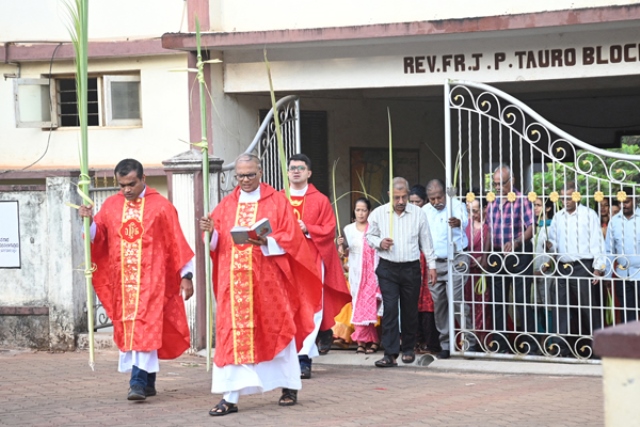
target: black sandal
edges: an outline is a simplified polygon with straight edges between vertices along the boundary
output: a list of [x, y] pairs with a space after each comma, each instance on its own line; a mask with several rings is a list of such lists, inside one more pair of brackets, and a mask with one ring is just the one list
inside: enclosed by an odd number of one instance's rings
[[380, 348], [379, 344], [375, 343], [372, 343], [370, 347], [367, 349], [365, 353], [368, 354], [373, 354], [377, 352]]
[[278, 402], [279, 406], [292, 406], [296, 404], [297, 402], [297, 390], [287, 389], [288, 388], [283, 388], [282, 390], [282, 394]]
[[392, 356], [385, 355], [383, 358], [375, 362], [375, 366], [378, 367], [383, 368], [392, 367], [396, 367], [399, 365], [390, 357]]
[[216, 406], [209, 411], [209, 415], [214, 416], [221, 416], [226, 415], [230, 413], [234, 413], [238, 412], [238, 408], [236, 404], [230, 403], [222, 399]]
[[413, 352], [407, 352], [402, 355], [402, 362], [406, 364], [409, 364], [414, 362], [415, 360], [415, 353]]
[[356, 348], [356, 353], [359, 354], [363, 354], [367, 352], [366, 347], [362, 345], [358, 345], [357, 350]]

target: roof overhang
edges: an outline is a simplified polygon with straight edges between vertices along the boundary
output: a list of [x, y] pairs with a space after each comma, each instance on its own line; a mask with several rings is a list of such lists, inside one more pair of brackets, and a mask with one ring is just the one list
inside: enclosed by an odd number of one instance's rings
[[[640, 15], [640, 4], [621, 6], [612, 6], [511, 15], [491, 16], [471, 18], [368, 25], [356, 26], [246, 32], [211, 32], [200, 35], [203, 48], [218, 50], [230, 50], [271, 46], [299, 46], [305, 44], [359, 44], [364, 42], [389, 41], [423, 37], [462, 35], [503, 31], [532, 31], [553, 28], [580, 28], [591, 25], [604, 26], [608, 25], [619, 26], [637, 25]], [[196, 47], [195, 33], [166, 33], [161, 37], [163, 49], [194, 51]]]

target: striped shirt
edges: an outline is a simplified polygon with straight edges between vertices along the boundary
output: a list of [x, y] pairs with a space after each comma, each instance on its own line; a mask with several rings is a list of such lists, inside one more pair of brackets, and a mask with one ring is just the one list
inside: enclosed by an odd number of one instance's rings
[[579, 203], [574, 212], [570, 214], [563, 208], [555, 214], [550, 225], [547, 229], [548, 240], [553, 244], [551, 251], [558, 254], [558, 263], [568, 263], [586, 259], [593, 259], [592, 267], [597, 270], [606, 270], [606, 263], [605, 244], [598, 216], [593, 210]]
[[514, 243], [518, 239], [522, 249], [525, 242], [520, 239], [524, 239], [524, 233], [527, 228], [533, 224], [533, 217], [531, 203], [520, 192], [514, 188], [513, 191], [516, 195], [516, 199], [513, 203], [506, 200], [506, 196], [499, 197], [494, 201], [488, 204], [487, 209], [487, 222], [489, 223], [492, 236], [493, 250], [499, 250], [508, 242]]
[[368, 218], [369, 226], [366, 235], [367, 242], [373, 248], [377, 250], [380, 257], [388, 261], [399, 263], [418, 261], [420, 257], [420, 252], [424, 253], [430, 269], [435, 269], [435, 255], [427, 218], [426, 214], [418, 207], [411, 204], [407, 204], [404, 212], [400, 215], [393, 213], [393, 246], [388, 250], [382, 250], [380, 244], [383, 238], [390, 237], [389, 223], [390, 213], [393, 208], [391, 204], [385, 204], [375, 209]]

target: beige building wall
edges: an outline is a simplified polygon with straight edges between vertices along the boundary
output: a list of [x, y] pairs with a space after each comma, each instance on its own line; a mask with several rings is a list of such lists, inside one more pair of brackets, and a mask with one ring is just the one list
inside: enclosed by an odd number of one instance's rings
[[[89, 159], [91, 168], [112, 168], [121, 158], [130, 157], [138, 159], [147, 167], [162, 167], [162, 161], [188, 149], [188, 145], [181, 141], [189, 141], [189, 110], [188, 79], [193, 77], [184, 72], [171, 72], [172, 69], [186, 69], [186, 54], [177, 52], [170, 56], [101, 60], [89, 61], [89, 73], [119, 73], [125, 71], [139, 73], [141, 81], [141, 95], [142, 127], [92, 127], [89, 131]], [[5, 113], [0, 115], [0, 145], [3, 154], [0, 158], [0, 169], [19, 169], [35, 161], [46, 151], [45, 155], [31, 170], [78, 167], [79, 133], [78, 128], [58, 128], [49, 133], [49, 129], [16, 127], [13, 101], [14, 79], [0, 79], [0, 99]], [[24, 63], [21, 68], [21, 78], [40, 78], [49, 72], [49, 63]], [[74, 70], [72, 62], [54, 63], [52, 74], [71, 74]], [[0, 66], [2, 72], [15, 72], [15, 66]]]
[[495, 16], [620, 5], [629, 5], [637, 2], [628, 0], [561, 0], [517, 1], [501, 0], [488, 2], [484, 1], [455, 0], [445, 1], [403, 0], [392, 2], [385, 0], [330, 0], [319, 2], [312, 2], [293, 0], [281, 0], [274, 2], [259, 0], [210, 0], [210, 17], [213, 31], [233, 32], [336, 27], [345, 27], [376, 24], [471, 18], [489, 16]]
[[[153, 37], [159, 37], [166, 32], [186, 31], [186, 1], [178, 0], [100, 0], [89, 2], [89, 40], [109, 40], [118, 39], [122, 40]], [[68, 14], [64, 0], [25, 0], [21, 1], [3, 1], [0, 16], [0, 42], [25, 41], [71, 41], [66, 25], [69, 21]], [[20, 21], [25, 25], [14, 25]]]

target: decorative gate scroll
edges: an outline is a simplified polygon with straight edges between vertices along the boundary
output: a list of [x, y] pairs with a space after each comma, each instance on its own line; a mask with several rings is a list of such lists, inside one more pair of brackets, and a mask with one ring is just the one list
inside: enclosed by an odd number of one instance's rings
[[[465, 81], [446, 81], [445, 86], [446, 180], [448, 200], [455, 198], [477, 210], [489, 209], [485, 216], [488, 232], [476, 231], [480, 242], [456, 254], [452, 243], [449, 248], [449, 282], [462, 275], [465, 291], [461, 299], [450, 299], [450, 314], [452, 353], [495, 358], [517, 358], [585, 363], [597, 363], [592, 350], [593, 331], [601, 327], [638, 319], [638, 288], [632, 280], [639, 280], [640, 254], [639, 230], [624, 234], [624, 254], [607, 254], [607, 227], [613, 205], [630, 206], [634, 210], [640, 172], [640, 156], [599, 149], [569, 135], [511, 96], [487, 85]], [[541, 202], [556, 216], [549, 221], [542, 215], [533, 214], [535, 204]], [[463, 212], [453, 212], [452, 203], [446, 203], [450, 216], [461, 217]], [[624, 283], [611, 274], [613, 270], [629, 279]], [[531, 231], [510, 224], [532, 224]], [[606, 276], [600, 281], [601, 270]]]

